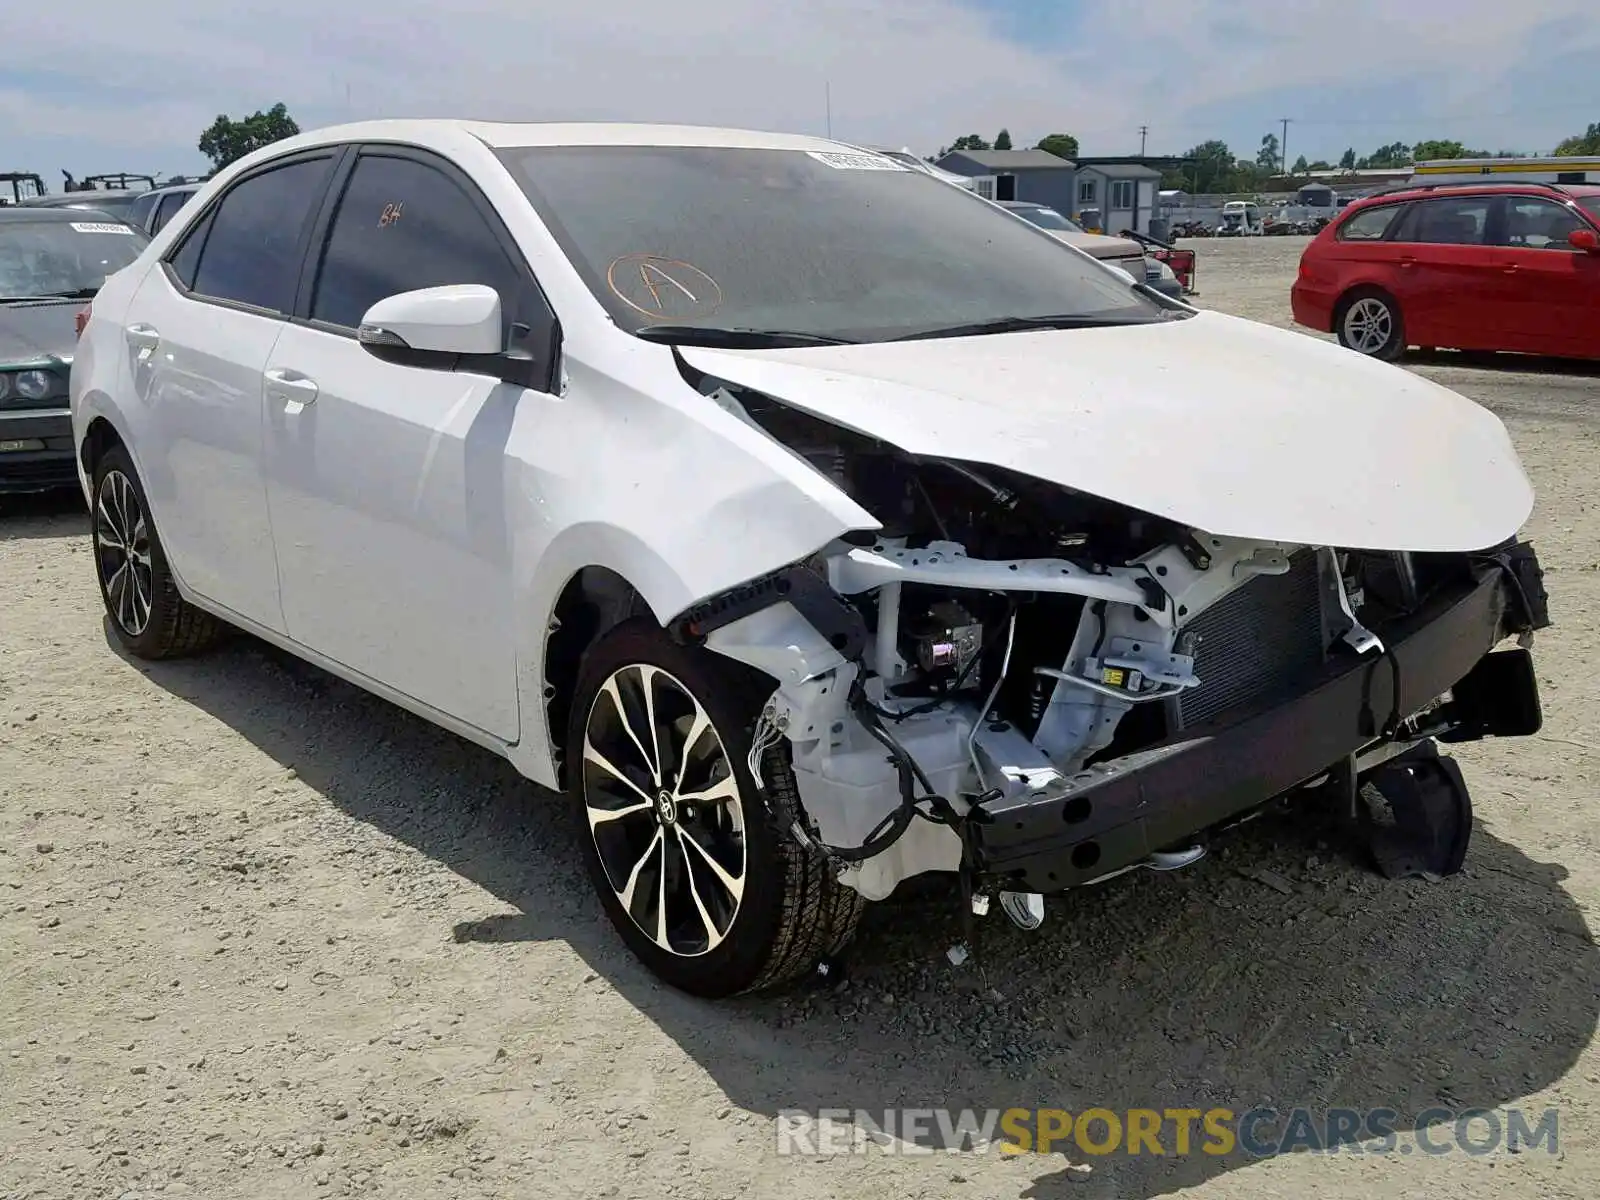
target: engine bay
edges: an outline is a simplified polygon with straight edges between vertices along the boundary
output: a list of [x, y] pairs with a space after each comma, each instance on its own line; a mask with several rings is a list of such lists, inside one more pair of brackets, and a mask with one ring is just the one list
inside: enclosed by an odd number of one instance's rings
[[[1347, 551], [1215, 536], [1096, 497], [995, 468], [913, 455], [807, 415], [767, 396], [706, 378], [702, 390], [808, 464], [880, 521], [882, 529], [843, 537], [793, 569], [809, 577], [804, 588], [785, 583], [743, 615], [725, 614], [703, 638], [712, 649], [768, 671], [780, 681], [758, 724], [749, 766], [759, 782], [790, 769], [810, 823], [793, 834], [830, 854], [845, 881], [871, 900], [887, 896], [901, 879], [928, 871], [962, 871], [969, 860], [967, 828], [997, 798], [1045, 792], [1102, 765], [1188, 736], [1211, 721], [1304, 687], [1333, 657], [1383, 654], [1382, 630], [1414, 611], [1431, 587], [1468, 569], [1466, 556]], [[827, 594], [861, 629], [855, 645], [803, 610], [801, 595]], [[1373, 732], [1393, 734], [1412, 713], [1382, 713]]]

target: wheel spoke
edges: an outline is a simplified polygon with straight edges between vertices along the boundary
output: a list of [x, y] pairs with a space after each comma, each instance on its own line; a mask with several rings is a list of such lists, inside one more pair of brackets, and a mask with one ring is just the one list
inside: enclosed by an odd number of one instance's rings
[[635, 783], [618, 767], [596, 749], [586, 734], [584, 745], [584, 760], [595, 765], [638, 795], [644, 807], [652, 807], [656, 801]]
[[649, 761], [654, 764], [654, 778], [658, 787], [662, 785], [666, 765], [662, 757], [655, 706], [655, 682], [658, 672], [654, 667], [641, 665], [638, 669], [643, 700], [645, 720], [650, 734], [651, 755]]
[[710, 719], [699, 702], [690, 697], [694, 704], [694, 710], [691, 724], [678, 751], [678, 759], [673, 785], [674, 799], [692, 799], [693, 797], [681, 792], [687, 772], [688, 764], [693, 750], [712, 727]]
[[131, 563], [125, 559], [118, 571], [119, 585], [117, 592], [117, 618], [125, 630], [132, 632], [133, 595], [132, 570]]
[[[705, 903], [695, 882], [695, 871], [688, 865], [687, 855], [684, 855], [686, 885], [702, 923], [707, 941], [707, 950], [712, 949], [723, 940], [724, 933], [718, 929]], [[674, 826], [682, 853], [684, 841], [693, 839], [684, 833], [681, 826]]]
[[623, 907], [631, 916], [635, 897], [634, 893], [641, 874], [655, 852], [657, 845], [664, 842], [662, 830], [658, 827], [646, 849], [634, 865], [622, 891], [617, 894]]
[[716, 877], [736, 905], [742, 899], [743, 871], [738, 878], [729, 873], [692, 834], [685, 833], [680, 825], [679, 830], [680, 841], [693, 848]]
[[134, 593], [133, 600], [133, 609], [138, 631], [142, 631], [149, 619], [151, 604], [149, 581], [144, 573], [135, 565], [129, 572], [132, 581]]
[[736, 778], [732, 774], [713, 783], [709, 787], [697, 792], [679, 793], [675, 798], [679, 802], [691, 803], [710, 803], [739, 799], [739, 790]]
[[[658, 945], [670, 951], [672, 949], [668, 935], [667, 912], [668, 841], [658, 828], [658, 837], [661, 843], [661, 863], [658, 875], [658, 889], [655, 939]], [[685, 863], [685, 875], [688, 867]]]
[[142, 512], [137, 515], [129, 542], [128, 549], [138, 561], [149, 568], [151, 561], [147, 523]]
[[616, 677], [614, 676], [603, 685], [602, 689], [610, 698], [624, 730], [638, 752], [643, 763], [651, 773], [652, 781], [659, 788], [661, 776], [658, 763], [648, 752], [634, 727], [633, 723], [616, 682]]

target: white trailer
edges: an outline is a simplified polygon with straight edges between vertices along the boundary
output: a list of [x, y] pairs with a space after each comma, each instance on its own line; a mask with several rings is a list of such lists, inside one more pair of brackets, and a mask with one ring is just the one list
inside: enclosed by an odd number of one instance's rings
[[1550, 156], [1534, 158], [1492, 158], [1431, 160], [1414, 163], [1411, 181], [1418, 184], [1450, 182], [1538, 182], [1556, 184], [1600, 184], [1600, 156]]

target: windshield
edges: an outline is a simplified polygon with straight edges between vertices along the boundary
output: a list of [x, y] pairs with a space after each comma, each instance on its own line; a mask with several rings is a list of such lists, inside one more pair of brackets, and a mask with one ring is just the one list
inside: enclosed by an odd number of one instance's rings
[[1067, 316], [1110, 324], [1164, 320], [1172, 314], [1119, 277], [1000, 212], [989, 202], [875, 154], [737, 148], [586, 146], [511, 148], [499, 152], [566, 255], [613, 319], [628, 332], [654, 325], [786, 332], [792, 336], [850, 341], [875, 341], [995, 321]]
[[1078, 226], [1055, 210], [1046, 206], [1014, 208], [1011, 210], [1035, 226], [1045, 229], [1082, 232]]
[[87, 213], [84, 220], [0, 221], [0, 299], [12, 300], [54, 296], [86, 298], [98, 290], [109, 275], [132, 263], [147, 243], [132, 227], [97, 219]]

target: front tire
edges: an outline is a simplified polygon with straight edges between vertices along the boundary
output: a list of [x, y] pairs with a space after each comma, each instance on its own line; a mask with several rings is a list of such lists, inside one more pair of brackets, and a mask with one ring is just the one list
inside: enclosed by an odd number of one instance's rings
[[656, 975], [681, 990], [710, 999], [778, 987], [804, 976], [849, 941], [864, 906], [860, 896], [837, 880], [824, 857], [796, 843], [789, 829], [799, 814], [792, 773], [778, 754], [769, 751], [765, 772], [773, 782], [763, 793], [746, 767], [756, 720], [771, 686], [763, 678], [702, 648], [679, 645], [647, 618], [622, 624], [601, 639], [585, 657], [574, 699], [567, 754], [568, 789], [590, 876], [608, 916], [634, 954]]
[[153, 660], [194, 654], [212, 646], [226, 629], [217, 619], [187, 603], [179, 593], [152, 518], [145, 493], [127, 450], [120, 445], [109, 448], [95, 464], [91, 521], [96, 575], [114, 636], [135, 657]]
[[1393, 297], [1376, 289], [1363, 289], [1349, 295], [1339, 305], [1335, 320], [1335, 330], [1340, 344], [1361, 354], [1391, 363], [1401, 357], [1406, 349], [1405, 331], [1399, 306]]

